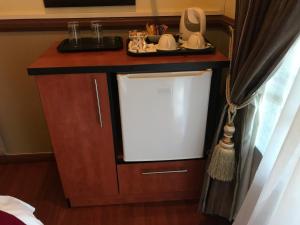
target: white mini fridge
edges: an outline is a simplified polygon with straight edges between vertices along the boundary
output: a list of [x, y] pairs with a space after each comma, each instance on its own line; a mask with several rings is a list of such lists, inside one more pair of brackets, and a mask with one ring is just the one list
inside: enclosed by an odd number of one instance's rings
[[141, 161], [157, 161], [199, 158], [203, 157], [203, 153], [209, 97], [212, 70], [206, 70], [204, 71], [175, 72], [159, 73], [121, 74], [117, 75], [120, 107], [122, 135], [123, 143], [123, 159], [128, 162]]

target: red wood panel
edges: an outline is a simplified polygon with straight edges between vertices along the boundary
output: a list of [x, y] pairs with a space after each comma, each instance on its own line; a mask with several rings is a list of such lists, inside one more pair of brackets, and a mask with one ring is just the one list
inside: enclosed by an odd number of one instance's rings
[[[60, 175], [63, 185], [65, 194], [72, 202], [72, 198], [81, 198], [85, 196], [101, 196], [114, 195], [118, 194], [118, 187], [112, 135], [109, 101], [106, 75], [85, 75], [56, 75], [35, 77], [37, 82], [54, 150]], [[99, 96], [103, 125], [102, 129], [99, 122], [98, 108], [94, 80], [95, 78], [98, 84]]]
[[159, 193], [182, 192], [200, 192], [201, 188], [204, 171], [205, 161], [203, 160], [183, 160], [185, 161], [162, 162], [146, 163], [142, 163], [122, 164], [118, 165], [118, 172], [120, 191], [121, 194], [144, 194]]

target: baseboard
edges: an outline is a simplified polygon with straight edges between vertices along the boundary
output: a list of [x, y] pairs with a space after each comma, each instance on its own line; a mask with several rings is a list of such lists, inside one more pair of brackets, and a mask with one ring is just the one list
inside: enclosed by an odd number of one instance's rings
[[0, 155], [0, 164], [15, 163], [27, 163], [32, 162], [51, 161], [55, 161], [54, 154], [51, 152], [47, 153], [42, 153], [24, 154], [10, 154]]

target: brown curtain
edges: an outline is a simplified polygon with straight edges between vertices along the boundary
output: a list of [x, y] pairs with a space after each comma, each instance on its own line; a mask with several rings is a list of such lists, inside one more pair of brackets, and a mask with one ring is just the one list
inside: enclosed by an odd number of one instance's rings
[[[250, 104], [243, 108], [238, 110], [234, 122], [236, 131], [233, 138], [235, 145], [235, 151], [236, 169], [233, 180], [228, 182], [219, 181], [211, 178], [206, 173], [200, 205], [204, 213], [218, 215], [232, 220], [239, 206], [237, 206], [237, 198], [241, 198], [240, 194], [242, 186], [248, 186], [245, 182], [250, 182], [242, 178], [250, 177], [251, 170], [254, 147], [253, 144], [253, 138], [255, 137], [257, 120], [256, 112], [258, 99], [253, 98], [258, 90], [269, 77], [300, 33], [300, 0], [237, 0], [235, 37], [233, 53], [233, 58], [230, 71], [230, 98], [232, 103], [238, 106], [242, 105], [250, 99], [254, 100]], [[227, 115], [227, 106], [226, 106], [220, 119], [219, 126], [215, 134], [215, 138], [212, 149], [222, 135], [222, 131]]]

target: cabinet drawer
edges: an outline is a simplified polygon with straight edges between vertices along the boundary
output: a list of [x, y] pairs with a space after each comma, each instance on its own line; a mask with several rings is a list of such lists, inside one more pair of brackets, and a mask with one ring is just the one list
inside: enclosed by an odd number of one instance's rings
[[205, 165], [205, 160], [186, 160], [182, 161], [161, 162], [122, 164], [118, 165], [118, 172], [120, 192], [122, 194], [140, 194], [172, 192], [200, 192], [202, 184], [203, 177]]

